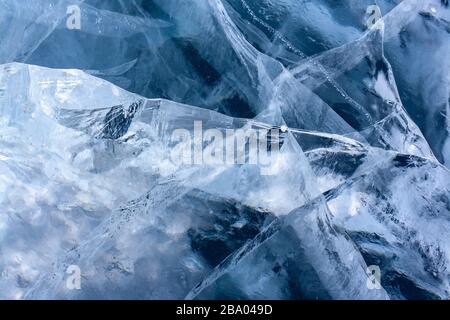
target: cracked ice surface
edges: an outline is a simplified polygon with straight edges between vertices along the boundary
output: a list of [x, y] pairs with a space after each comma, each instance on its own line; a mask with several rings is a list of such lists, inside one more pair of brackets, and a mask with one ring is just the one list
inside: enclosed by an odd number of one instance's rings
[[[449, 298], [450, 234], [450, 98], [450, 8], [447, 0], [378, 1], [384, 17], [383, 24], [367, 31], [365, 11], [372, 1], [286, 0], [281, 1], [217, 0], [66, 1], [62, 0], [22, 1], [0, 0], [0, 206], [0, 299], [40, 299], [44, 298], [101, 299], [121, 298], [158, 299], [382, 299]], [[231, 129], [282, 128], [280, 150], [274, 151], [277, 160], [270, 164], [273, 174], [265, 175], [261, 164], [182, 165], [171, 162], [172, 132], [180, 127], [194, 133], [194, 121], [202, 121], [203, 127], [224, 133]], [[66, 29], [66, 6], [77, 4], [81, 12], [81, 30]], [[73, 264], [81, 269], [81, 290], [68, 290], [66, 269]], [[371, 290], [366, 268], [374, 264], [381, 269], [381, 288]]]

